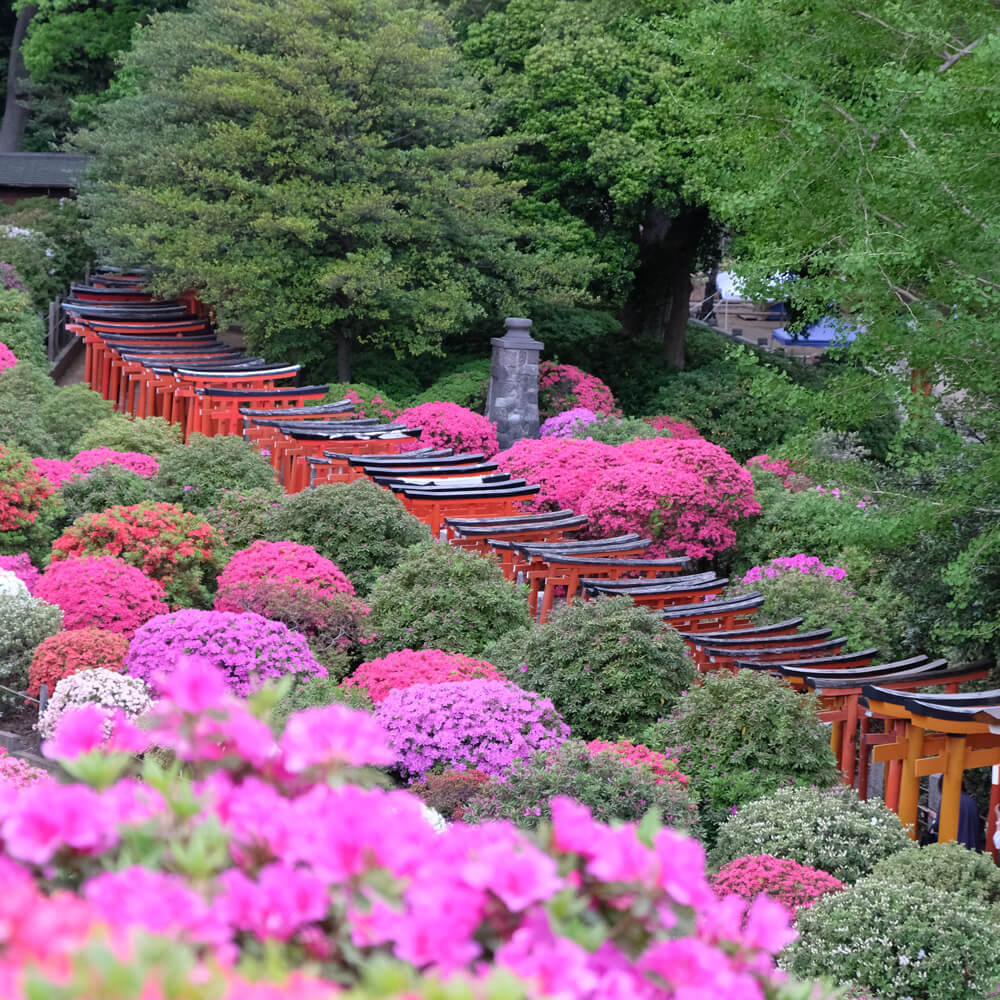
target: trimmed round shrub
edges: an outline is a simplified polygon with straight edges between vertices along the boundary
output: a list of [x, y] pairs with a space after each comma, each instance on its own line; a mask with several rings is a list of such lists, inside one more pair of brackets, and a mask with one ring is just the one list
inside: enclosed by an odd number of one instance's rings
[[530, 621], [525, 600], [504, 576], [497, 564], [474, 553], [441, 543], [414, 548], [399, 565], [377, 581], [371, 593], [372, 625], [377, 634], [371, 648], [379, 654], [401, 649], [432, 648], [476, 657], [499, 635], [529, 626]]
[[501, 681], [505, 679], [497, 668], [490, 663], [459, 654], [450, 654], [434, 649], [413, 650], [405, 649], [380, 658], [362, 663], [352, 675], [343, 681], [343, 687], [364, 689], [375, 704], [382, 702], [392, 690], [410, 687], [417, 684], [435, 684], [480, 679]]
[[636, 737], [662, 714], [670, 712], [679, 696], [694, 680], [694, 667], [679, 634], [665, 627], [656, 613], [636, 605], [629, 597], [604, 597], [592, 602], [577, 601], [556, 610], [548, 622], [497, 641], [484, 655], [516, 682], [551, 698], [579, 738], [613, 740]]
[[490, 776], [476, 770], [448, 771], [441, 774], [427, 774], [423, 781], [411, 785], [409, 790], [421, 798], [426, 804], [451, 821], [462, 821], [466, 817], [468, 805], [490, 780]]
[[39, 719], [38, 729], [43, 738], [51, 738], [64, 711], [87, 704], [95, 704], [106, 708], [108, 736], [111, 731], [111, 718], [115, 710], [120, 709], [129, 719], [136, 719], [152, 707], [153, 700], [147, 687], [143, 680], [103, 668], [94, 668], [71, 675], [59, 681], [45, 711]]
[[27, 553], [21, 553], [13, 556], [5, 555], [0, 557], [0, 570], [13, 572], [25, 585], [28, 591], [33, 594], [35, 588], [41, 576], [40, 571], [34, 567]]
[[854, 789], [840, 786], [828, 789], [800, 787], [780, 789], [743, 807], [720, 828], [716, 846], [710, 857], [711, 863], [719, 866], [746, 854], [769, 854], [816, 867], [849, 884], [868, 874], [878, 862], [900, 851], [913, 849], [913, 843], [895, 815], [879, 800], [860, 801]]
[[79, 518], [53, 543], [52, 562], [92, 555], [115, 556], [140, 569], [149, 577], [163, 585], [168, 602], [175, 607], [206, 606], [211, 603], [210, 588], [214, 587], [223, 546], [221, 537], [205, 520], [170, 503], [147, 503], [123, 507], [118, 505], [100, 513], [90, 513]]
[[[59, 390], [43, 369], [23, 360], [14, 367], [0, 371], [0, 440], [7, 445], [24, 448], [29, 454], [43, 456], [55, 455], [59, 450], [41, 415], [41, 407]], [[45, 361], [42, 366], [47, 369], [48, 365]]]
[[784, 964], [795, 975], [810, 978], [821, 975], [845, 986], [855, 986], [882, 1000], [954, 1000], [959, 997], [988, 997], [1000, 981], [1000, 911], [969, 886], [982, 868], [981, 857], [963, 847], [953, 849], [967, 856], [970, 866], [955, 892], [939, 882], [937, 858], [928, 857], [926, 878], [922, 877], [924, 851], [903, 852], [914, 867], [907, 866], [904, 880], [896, 876], [904, 871], [873, 873], [844, 892], [828, 897], [801, 914], [797, 922], [798, 938], [784, 953]]
[[243, 550], [266, 535], [269, 514], [278, 507], [283, 491], [276, 482], [273, 486], [259, 487], [249, 490], [224, 490], [215, 504], [200, 513], [221, 535], [227, 548], [232, 551]]
[[407, 400], [410, 406], [436, 402], [448, 402], [470, 409], [477, 413], [484, 413], [488, 392], [491, 368], [491, 359], [483, 358], [465, 364], [456, 369], [441, 376], [432, 383], [423, 391]]
[[218, 578], [218, 591], [214, 605], [216, 611], [238, 611], [244, 609], [244, 600], [261, 584], [283, 584], [291, 588], [304, 590], [317, 597], [331, 597], [337, 594], [354, 595], [354, 586], [332, 561], [322, 556], [309, 546], [287, 541], [273, 542], [258, 540], [247, 548], [235, 553]]
[[84, 557], [51, 563], [36, 587], [37, 596], [61, 608], [64, 616], [63, 627], [67, 630], [97, 628], [131, 637], [136, 629], [152, 618], [169, 612], [163, 586], [121, 559], [112, 557]]
[[556, 414], [542, 422], [539, 433], [541, 438], [565, 438], [575, 436], [585, 437], [588, 435], [576, 433], [599, 420], [598, 416], [593, 411], [583, 407], [575, 407], [569, 410]]
[[719, 895], [737, 894], [751, 903], [761, 892], [785, 906], [793, 915], [812, 906], [826, 895], [844, 890], [844, 883], [825, 872], [792, 860], [764, 854], [738, 858], [723, 866], [711, 880]]
[[[28, 684], [30, 667], [35, 650], [42, 641], [60, 631], [63, 615], [60, 609], [40, 599], [22, 595], [0, 596], [0, 684], [16, 691], [24, 691]], [[17, 704], [18, 698], [6, 691], [0, 690], [0, 706]]]
[[157, 475], [159, 467], [157, 460], [149, 455], [137, 452], [123, 452], [102, 447], [78, 452], [70, 461], [72, 466], [82, 475], [86, 475], [96, 468], [111, 465], [119, 466], [147, 479], [151, 479]]
[[270, 510], [265, 518], [266, 538], [275, 541], [287, 540], [310, 546], [322, 555], [332, 560], [352, 581], [359, 595], [367, 594], [378, 577], [398, 564], [410, 546], [429, 540], [430, 534], [426, 526], [406, 511], [396, 497], [366, 478], [346, 484], [326, 484], [281, 498], [278, 506]]
[[979, 900], [992, 905], [1000, 902], [1000, 870], [989, 854], [970, 850], [957, 842], [931, 844], [898, 852], [879, 862], [872, 870], [872, 877], [905, 885], [919, 883], [956, 894], [965, 898]]
[[100, 668], [120, 673], [124, 671], [124, 661], [129, 642], [124, 635], [98, 628], [84, 628], [73, 631], [63, 631], [42, 641], [36, 649], [29, 670], [29, 682], [27, 693], [33, 697], [39, 697], [41, 684], [47, 684], [51, 695], [60, 680], [84, 670]]
[[488, 783], [469, 804], [464, 817], [466, 822], [507, 820], [525, 828], [532, 828], [551, 817], [549, 802], [554, 796], [565, 795], [591, 808], [595, 818], [603, 822], [614, 820], [637, 822], [651, 809], [656, 808], [666, 826], [689, 827], [697, 820], [697, 809], [679, 782], [663, 782], [646, 766], [635, 766], [613, 751], [594, 752], [580, 741], [570, 741], [551, 751], [538, 753], [529, 760], [519, 760], [499, 780]]
[[182, 505], [189, 510], [202, 511], [218, 503], [225, 490], [246, 490], [273, 485], [276, 481], [273, 467], [251, 444], [234, 435], [205, 436], [200, 434], [192, 434], [186, 446], [174, 448], [163, 456], [155, 482], [156, 489], [162, 500]]
[[226, 612], [185, 610], [154, 618], [138, 630], [130, 643], [126, 661], [126, 672], [150, 683], [159, 671], [169, 671], [181, 657], [195, 656], [224, 672], [235, 695], [246, 696], [267, 680], [293, 674], [325, 676], [325, 671], [315, 660], [303, 636], [290, 630], [283, 623], [269, 620], [252, 613], [238, 614]]
[[171, 423], [161, 417], [137, 418], [117, 413], [96, 423], [77, 441], [77, 447], [83, 451], [103, 447], [122, 452], [136, 452], [152, 456], [159, 459], [182, 444], [182, 429], [180, 425]]
[[383, 423], [392, 422], [400, 406], [386, 394], [373, 386], [362, 383], [333, 383], [320, 404], [338, 402], [347, 397], [354, 405], [354, 416], [362, 418], [374, 418]]
[[544, 419], [576, 407], [586, 408], [598, 414], [620, 416], [613, 395], [607, 385], [595, 376], [591, 375], [572, 365], [560, 365], [546, 360], [539, 365], [539, 386], [538, 399], [540, 416]]
[[115, 506], [130, 506], [154, 501], [154, 493], [151, 481], [119, 464], [98, 465], [86, 475], [75, 473], [63, 481], [59, 489], [62, 506], [57, 517], [57, 523], [64, 530], [78, 518], [89, 513], [99, 513]]
[[585, 425], [574, 428], [572, 436], [577, 438], [594, 440], [615, 446], [642, 439], [650, 439], [661, 436], [672, 437], [669, 433], [661, 434], [643, 420], [636, 418], [603, 417]]
[[84, 433], [101, 420], [109, 418], [114, 412], [113, 404], [83, 382], [61, 388], [41, 405], [39, 415], [47, 430], [54, 439], [57, 457], [70, 458], [78, 451], [78, 442]]
[[494, 776], [503, 774], [516, 760], [531, 756], [537, 751], [556, 747], [568, 738], [569, 730], [550, 700], [505, 682], [473, 680], [450, 683], [422, 685], [393, 690], [376, 708], [376, 718], [389, 735], [390, 744], [397, 756], [397, 768], [404, 778], [422, 778], [432, 770], [472, 768]]
[[372, 701], [363, 690], [342, 688], [332, 676], [327, 677], [303, 675], [296, 675], [293, 685], [290, 691], [275, 704], [271, 711], [270, 722], [275, 732], [281, 734], [291, 715], [309, 708], [322, 707], [332, 704], [344, 704], [353, 709], [368, 711], [373, 711]]
[[447, 402], [428, 402], [399, 411], [395, 419], [406, 426], [424, 428], [419, 441], [404, 445], [403, 450], [413, 450], [420, 447], [451, 448], [457, 453], [470, 452], [483, 452], [488, 459], [498, 451], [496, 426], [491, 420], [462, 406]]
[[54, 489], [39, 473], [29, 457], [24, 451], [0, 445], [0, 555], [18, 555], [24, 552], [38, 554], [49, 538], [50, 525], [58, 503], [53, 499]]

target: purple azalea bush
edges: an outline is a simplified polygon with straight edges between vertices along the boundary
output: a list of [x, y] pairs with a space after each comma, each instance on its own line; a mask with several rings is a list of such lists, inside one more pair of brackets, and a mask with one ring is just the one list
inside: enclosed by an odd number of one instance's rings
[[767, 577], [774, 578], [785, 572], [795, 570], [806, 574], [829, 577], [835, 580], [843, 580], [847, 575], [846, 570], [838, 566], [826, 566], [818, 557], [805, 555], [801, 553], [791, 557], [781, 557], [773, 559], [767, 564], [753, 567], [742, 578], [742, 583], [753, 583]]
[[540, 427], [540, 437], [545, 438], [571, 438], [577, 427], [589, 424], [601, 419], [595, 412], [585, 407], [576, 407], [557, 414], [545, 420]]
[[256, 614], [189, 610], [156, 616], [137, 630], [130, 644], [125, 663], [127, 673], [151, 682], [156, 674], [172, 670], [183, 656], [198, 657], [224, 672], [234, 693], [243, 698], [267, 680], [294, 673], [325, 677], [328, 672], [314, 658], [304, 636], [290, 629], [282, 622], [273, 621]]
[[398, 768], [407, 778], [420, 779], [437, 765], [448, 771], [472, 769], [498, 777], [517, 760], [530, 757], [537, 751], [555, 748], [569, 737], [569, 729], [549, 699], [506, 682], [485, 680], [468, 681], [418, 685], [391, 691], [377, 708], [376, 719], [389, 734], [390, 744], [396, 754]]

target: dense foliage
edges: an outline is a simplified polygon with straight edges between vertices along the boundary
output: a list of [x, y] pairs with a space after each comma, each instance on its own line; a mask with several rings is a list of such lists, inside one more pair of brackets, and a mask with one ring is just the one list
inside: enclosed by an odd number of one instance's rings
[[161, 417], [135, 418], [117, 413], [113, 416], [98, 421], [89, 427], [77, 443], [80, 450], [104, 447], [119, 451], [144, 453], [160, 459], [181, 443], [182, 429], [179, 424], [171, 424]]
[[55, 515], [56, 507], [51, 484], [41, 477], [24, 451], [0, 445], [0, 555], [17, 555], [23, 552], [38, 555], [49, 537], [49, 525]]
[[[28, 685], [30, 668], [34, 652], [42, 641], [60, 631], [62, 624], [62, 613], [60, 609], [41, 600], [27, 595], [5, 595], [0, 595], [0, 684], [14, 691], [24, 691]], [[0, 705], [14, 705], [18, 699], [9, 691], [0, 690]]]

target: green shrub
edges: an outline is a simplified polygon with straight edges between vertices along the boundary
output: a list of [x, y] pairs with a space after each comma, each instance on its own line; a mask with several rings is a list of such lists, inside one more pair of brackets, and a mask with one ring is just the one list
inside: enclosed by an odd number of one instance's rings
[[29, 295], [24, 292], [0, 287], [0, 342], [6, 345], [20, 361], [32, 364], [44, 371], [48, 370], [45, 327], [38, 312], [33, 306]]
[[328, 677], [302, 676], [296, 679], [289, 693], [279, 700], [271, 711], [271, 723], [276, 733], [282, 732], [290, 716], [295, 713], [313, 707], [322, 707], [336, 703], [344, 704], [351, 708], [372, 712], [373, 706], [371, 700], [363, 689], [353, 688], [341, 688], [335, 679]]
[[398, 403], [376, 387], [362, 383], [333, 383], [320, 404], [338, 402], [346, 398], [354, 403], [356, 417], [376, 418], [383, 423], [391, 422], [394, 413], [401, 409]]
[[639, 439], [647, 439], [662, 436], [668, 437], [672, 436], [669, 432], [656, 430], [642, 419], [634, 418], [608, 418], [577, 426], [571, 437], [592, 440], [615, 446]]
[[100, 421], [113, 415], [114, 409], [112, 404], [83, 383], [63, 387], [45, 400], [40, 407], [39, 415], [47, 430], [55, 441], [56, 451], [53, 457], [69, 459], [80, 451], [78, 443], [82, 436]]
[[954, 842], [941, 844], [935, 843], [894, 854], [878, 863], [872, 870], [871, 877], [904, 885], [919, 883], [955, 894], [967, 899], [981, 901], [991, 905], [1000, 902], [1000, 870], [989, 854], [974, 851]]
[[82, 515], [88, 513], [100, 513], [114, 506], [127, 506], [150, 502], [154, 499], [154, 491], [150, 480], [118, 465], [108, 464], [97, 467], [85, 477], [76, 475], [63, 483], [58, 492], [63, 504], [57, 516], [56, 527], [60, 533]]
[[0, 441], [22, 447], [34, 457], [53, 457], [58, 449], [41, 416], [41, 409], [45, 402], [58, 392], [55, 383], [39, 368], [29, 363], [21, 363], [12, 368], [0, 371]]
[[507, 820], [527, 829], [552, 818], [549, 803], [553, 796], [564, 795], [590, 807], [596, 819], [603, 822], [615, 820], [637, 822], [651, 809], [656, 809], [666, 826], [690, 828], [697, 819], [697, 810], [683, 787], [669, 780], [659, 785], [657, 776], [647, 767], [630, 764], [611, 751], [593, 753], [584, 742], [570, 741], [551, 751], [538, 753], [530, 759], [516, 761], [500, 781], [490, 781], [469, 804], [463, 818], [464, 822]]
[[254, 541], [266, 538], [268, 518], [271, 512], [278, 507], [283, 492], [278, 483], [247, 490], [223, 490], [215, 504], [202, 512], [202, 516], [214, 527], [221, 532], [228, 550], [234, 552], [249, 547]]
[[104, 447], [121, 452], [139, 452], [161, 458], [182, 443], [182, 429], [179, 425], [170, 423], [162, 417], [136, 418], [116, 413], [112, 416], [99, 421], [88, 430], [77, 443], [78, 450], [86, 450]]
[[704, 839], [712, 845], [720, 827], [730, 816], [731, 811], [789, 784], [830, 786], [838, 777], [827, 730], [814, 715], [819, 705], [814, 695], [799, 695], [782, 680], [755, 671], [713, 671], [704, 676], [701, 684], [683, 693], [672, 714], [647, 729], [641, 741], [657, 751], [672, 750], [698, 798]]
[[[60, 609], [43, 601], [23, 595], [0, 595], [0, 684], [16, 691], [26, 691], [29, 680], [29, 670], [35, 649], [44, 640], [61, 630], [63, 615]], [[24, 702], [9, 692], [0, 690], [0, 706], [11, 707]]]
[[716, 868], [736, 858], [752, 854], [767, 854], [819, 868], [850, 885], [869, 873], [878, 862], [900, 851], [913, 849], [913, 843], [895, 815], [879, 800], [860, 801], [853, 789], [840, 786], [825, 790], [813, 787], [784, 788], [744, 806], [720, 828], [717, 842], [709, 861]]
[[484, 413], [489, 382], [491, 363], [489, 358], [468, 363], [437, 379], [421, 393], [406, 399], [407, 406], [411, 407], [430, 402], [450, 402], [473, 410], [478, 413]]
[[209, 437], [199, 434], [192, 434], [186, 446], [173, 448], [162, 457], [159, 471], [154, 481], [154, 486], [160, 498], [167, 502], [179, 504], [192, 511], [203, 511], [218, 503], [225, 491], [236, 491], [270, 487], [276, 483], [275, 473], [270, 463], [242, 438], [231, 435]]
[[[987, 873], [980, 856], [956, 846], [953, 855], [941, 866], [941, 856], [924, 856], [927, 849], [906, 851], [880, 864], [875, 872], [844, 892], [830, 896], [800, 914], [797, 921], [798, 938], [783, 954], [788, 970], [800, 977], [825, 976], [841, 984], [863, 988], [881, 1000], [953, 1000], [960, 997], [988, 997], [1000, 981], [1000, 910], [975, 891], [975, 881]], [[959, 875], [959, 888], [954, 891], [941, 882], [942, 873]], [[968, 855], [968, 864], [963, 866], [960, 854]]]
[[[478, 657], [497, 635], [527, 627], [530, 621], [524, 596], [503, 576], [497, 564], [476, 554], [440, 542], [412, 549], [401, 562], [376, 582], [371, 592], [371, 623], [377, 635], [370, 648], [376, 656], [400, 649], [432, 648]], [[343, 571], [350, 573], [343, 563], [337, 561]]]
[[485, 657], [502, 669], [513, 682], [550, 697], [578, 739], [635, 739], [644, 728], [672, 709], [679, 696], [694, 680], [694, 670], [684, 644], [675, 631], [663, 627], [662, 620], [653, 612], [636, 605], [629, 597], [604, 598], [591, 602], [576, 601], [556, 610], [544, 626], [535, 626], [495, 642]]
[[366, 479], [344, 484], [326, 484], [292, 495], [283, 496], [278, 506], [270, 510], [265, 519], [266, 539], [273, 541], [287, 540], [311, 546], [324, 556], [332, 560], [352, 580], [358, 593], [367, 595], [378, 577], [399, 564], [410, 546], [429, 540], [430, 534], [425, 525], [407, 512], [393, 495]]
[[378, 351], [359, 351], [354, 358], [352, 377], [359, 383], [378, 387], [391, 398], [397, 400], [405, 400], [421, 391], [421, 382], [415, 371], [422, 363], [428, 361], [426, 357], [401, 360], [389, 353]]

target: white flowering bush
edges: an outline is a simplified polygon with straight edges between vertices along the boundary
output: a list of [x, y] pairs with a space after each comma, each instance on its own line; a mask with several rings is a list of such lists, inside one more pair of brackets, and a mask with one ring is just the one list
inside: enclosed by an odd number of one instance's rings
[[[875, 873], [862, 879], [845, 892], [829, 896], [799, 914], [796, 925], [800, 937], [783, 952], [782, 964], [796, 976], [822, 976], [834, 979], [839, 985], [859, 987], [880, 1000], [951, 1000], [988, 997], [1000, 982], [1000, 910], [983, 899], [927, 882]], [[975, 854], [959, 847], [973, 860]]]
[[[59, 608], [24, 593], [19, 592], [14, 594], [0, 594], [0, 684], [17, 692], [25, 691], [28, 684], [28, 674], [35, 648], [45, 639], [61, 630], [63, 615]], [[7, 691], [0, 690], [0, 706], [17, 703], [17, 696]]]
[[38, 728], [43, 738], [51, 738], [58, 722], [65, 710], [87, 704], [96, 704], [107, 709], [109, 736], [110, 732], [110, 718], [114, 709], [120, 709], [131, 719], [137, 718], [149, 709], [153, 703], [149, 690], [141, 678], [125, 675], [103, 668], [96, 668], [83, 671], [62, 679], [57, 684], [45, 711], [39, 720]]
[[0, 570], [0, 598], [9, 597], [17, 597], [22, 598], [30, 596], [28, 589], [22, 580], [11, 570]]
[[744, 806], [721, 827], [711, 861], [715, 868], [742, 856], [765, 854], [789, 859], [818, 868], [849, 884], [868, 874], [878, 862], [902, 850], [913, 849], [913, 844], [896, 816], [880, 801], [861, 802], [852, 788], [840, 787], [828, 789], [793, 787], [784, 789]]

